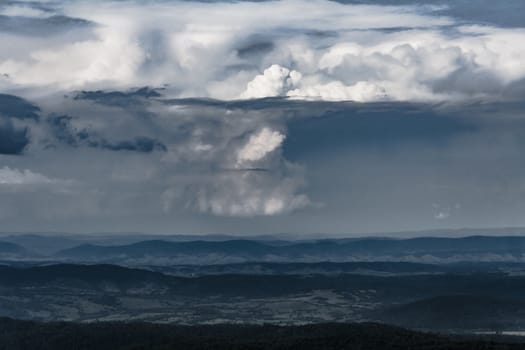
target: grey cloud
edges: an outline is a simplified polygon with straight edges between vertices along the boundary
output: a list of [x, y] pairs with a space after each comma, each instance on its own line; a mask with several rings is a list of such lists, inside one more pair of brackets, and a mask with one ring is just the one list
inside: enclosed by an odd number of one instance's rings
[[126, 107], [132, 105], [141, 104], [143, 99], [160, 97], [163, 95], [159, 92], [162, 89], [154, 89], [147, 87], [137, 89], [125, 92], [119, 91], [105, 91], [101, 90], [95, 91], [83, 91], [75, 95], [73, 99], [82, 100], [90, 100], [102, 104], [120, 106]]
[[48, 123], [52, 131], [54, 137], [60, 142], [72, 147], [79, 147], [83, 146], [114, 151], [130, 151], [148, 153], [156, 151], [167, 151], [166, 146], [161, 142], [152, 138], [143, 136], [137, 136], [127, 140], [108, 140], [102, 137], [95, 132], [85, 129], [76, 130], [71, 124], [73, 117], [65, 115], [52, 117], [48, 118]]
[[[31, 149], [32, 160], [16, 157], [8, 165], [13, 169], [27, 169], [50, 177], [75, 180], [78, 185], [69, 187], [65, 192], [41, 192], [20, 196], [9, 195], [11, 206], [3, 213], [9, 226], [21, 221], [22, 213], [30, 213], [40, 227], [74, 227], [84, 222], [88, 227], [169, 231], [175, 230], [242, 233], [249, 232], [355, 232], [490, 225], [505, 222], [519, 227], [525, 205], [521, 199], [525, 169], [521, 163], [524, 131], [522, 103], [496, 103], [436, 105], [393, 103], [306, 102], [281, 99], [267, 99], [248, 101], [222, 101], [202, 99], [173, 100], [155, 97], [133, 106], [100, 104], [85, 100], [70, 98], [42, 106], [43, 114], [51, 114], [50, 105], [59, 108], [54, 112], [77, 116], [48, 118], [49, 138], [61, 139], [62, 147], [39, 150], [37, 141]], [[89, 124], [91, 132], [120, 149], [119, 140], [129, 140], [135, 148], [135, 134], [153, 136], [167, 147], [165, 152], [125, 152], [104, 150], [101, 143], [91, 148], [86, 140], [102, 140], [80, 133]], [[262, 134], [269, 140], [259, 147], [258, 139]], [[241, 152], [252, 141], [254, 150]], [[280, 147], [274, 148], [268, 144], [279, 145], [281, 134], [285, 136]], [[239, 157], [254, 163], [239, 164]], [[38, 204], [53, 202], [43, 210]]]
[[29, 134], [29, 130], [26, 128], [15, 128], [11, 122], [2, 122], [0, 119], [0, 154], [11, 155], [17, 155], [22, 154], [24, 150], [30, 142]]
[[464, 134], [474, 133], [479, 129], [479, 125], [469, 120], [441, 114], [436, 106], [399, 103], [377, 103], [369, 104], [345, 103], [319, 104], [315, 102], [305, 102], [304, 108], [322, 112], [306, 114], [303, 118], [292, 119], [288, 124], [288, 132], [292, 135], [285, 141], [284, 148], [285, 156], [291, 160], [300, 159], [313, 153], [336, 152], [343, 149], [360, 151], [381, 150], [389, 150], [400, 145], [420, 142], [437, 147], [446, 145], [448, 141]]
[[0, 15], [0, 32], [5, 32], [19, 35], [32, 36], [46, 36], [59, 34], [63, 33], [69, 29], [84, 29], [94, 25], [94, 24], [87, 20], [59, 15], [54, 15], [49, 17], [43, 18], [16, 17]]
[[96, 141], [90, 141], [89, 144], [92, 147], [99, 147], [103, 149], [108, 149], [114, 151], [134, 151], [138, 152], [149, 153], [155, 151], [165, 151], [167, 150], [166, 146], [162, 143], [156, 140], [146, 137], [135, 137], [134, 139], [114, 142], [113, 143], [103, 140], [100, 143]]
[[95, 25], [90, 21], [80, 18], [69, 17], [61, 13], [59, 4], [55, 2], [19, 1], [4, 1], [0, 6], [0, 31], [10, 34], [28, 36], [45, 37], [65, 33], [72, 29], [84, 29]]
[[[245, 217], [274, 230], [282, 228], [291, 231], [311, 230], [382, 231], [431, 227], [470, 226], [478, 220], [486, 224], [505, 218], [518, 226], [520, 218], [516, 211], [520, 206], [520, 174], [525, 174], [518, 161], [523, 148], [522, 103], [443, 104], [439, 105], [401, 103], [370, 103], [303, 101], [275, 98], [235, 101], [196, 99], [147, 98], [134, 96], [134, 90], [111, 91], [110, 96], [118, 96], [118, 103], [92, 103], [97, 100], [67, 98], [40, 105], [48, 128], [48, 139], [58, 141], [56, 149], [39, 149], [36, 141], [32, 145], [33, 163], [12, 163], [11, 167], [74, 180], [83, 185], [68, 189], [70, 194], [53, 194], [57, 209], [67, 202], [70, 207], [62, 220], [98, 218], [109, 225], [112, 215], [102, 217], [100, 212], [111, 212], [122, 217], [136, 216], [147, 222], [154, 219], [160, 227], [167, 227], [184, 217], [189, 227], [217, 227], [240, 232], [249, 228]], [[78, 170], [61, 174], [51, 167], [65, 161]], [[83, 195], [82, 205], [72, 206], [71, 200]], [[137, 203], [148, 203], [148, 212], [141, 212]], [[436, 209], [451, 208], [446, 215], [439, 215]], [[161, 144], [159, 152], [150, 152], [158, 140]], [[513, 188], [514, 194], [505, 190], [505, 181]], [[492, 140], [492, 146], [485, 145], [485, 139]], [[48, 207], [49, 217], [55, 215]], [[193, 220], [203, 221], [196, 226]]]
[[30, 143], [30, 129], [27, 123], [36, 122], [40, 119], [40, 109], [35, 105], [22, 98], [16, 96], [4, 94], [0, 94], [0, 154], [15, 155], [21, 155]]
[[275, 46], [273, 42], [269, 41], [265, 41], [263, 40], [259, 41], [251, 39], [248, 43], [237, 48], [237, 55], [241, 58], [251, 58], [255, 56], [258, 57], [267, 53], [274, 49]]
[[10, 95], [4, 94], [0, 94], [0, 117], [6, 117], [20, 119], [29, 119], [38, 120], [40, 117], [40, 108], [32, 104], [26, 100], [17, 96]]
[[61, 142], [73, 146], [78, 146], [78, 139], [83, 137], [77, 134], [82, 132], [77, 132], [71, 128], [70, 122], [72, 118], [71, 116], [64, 115], [62, 116], [49, 117], [48, 121], [54, 137]]
[[[126, 91], [88, 91], [50, 103], [48, 98], [43, 107], [47, 128], [42, 128], [40, 140], [32, 149], [35, 154], [53, 152], [97, 159], [92, 164], [114, 175], [96, 182], [74, 174], [66, 174], [61, 177], [75, 179], [86, 186], [83, 191], [92, 186], [105, 188], [103, 193], [91, 198], [105, 198], [111, 202], [124, 200], [120, 209], [112, 207], [112, 211], [126, 211], [130, 201], [121, 195], [112, 198], [119, 183], [135, 183], [135, 187], [122, 189], [121, 193], [138, 199], [149, 193], [157, 193], [156, 208], [167, 215], [176, 215], [181, 212], [230, 217], [272, 216], [299, 210], [311, 204], [307, 196], [301, 192], [305, 186], [302, 168], [287, 161], [282, 156], [280, 149], [285, 130], [283, 122], [287, 111], [278, 109], [286, 104], [285, 100], [274, 105], [268, 100], [255, 101], [173, 100], [160, 97], [150, 89]], [[130, 163], [114, 161], [115, 157], [130, 157]], [[119, 166], [111, 171], [102, 168], [114, 163]], [[93, 169], [86, 169], [86, 174], [98, 173]], [[265, 139], [273, 144], [265, 147]], [[48, 169], [43, 169], [41, 173], [49, 173]]]
[[[425, 0], [424, 5], [432, 5], [441, 6], [440, 13], [456, 17], [468, 23], [488, 23], [506, 27], [523, 27], [525, 22], [521, 15], [525, 10], [525, 4], [520, 0], [508, 0], [504, 2], [498, 3], [488, 0], [467, 1], [445, 0]], [[348, 4], [350, 3], [357, 4], [391, 5], [393, 3], [388, 0], [335, 0], [338, 2]], [[415, 2], [411, 0], [398, 0], [395, 4], [404, 5], [410, 5]]]

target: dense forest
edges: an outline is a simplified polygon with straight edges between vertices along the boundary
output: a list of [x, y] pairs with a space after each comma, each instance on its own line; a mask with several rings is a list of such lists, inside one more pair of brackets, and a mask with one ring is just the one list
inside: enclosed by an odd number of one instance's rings
[[142, 323], [98, 323], [86, 324], [62, 322], [42, 323], [31, 321], [21, 321], [4, 318], [0, 320], [0, 350], [133, 350], [204, 349], [228, 350], [253, 349], [288, 349], [315, 350], [319, 349], [400, 350], [512, 350], [525, 349], [525, 344], [520, 342], [519, 338], [480, 338], [454, 337], [410, 331], [399, 328], [372, 323], [352, 324], [324, 324], [282, 327], [276, 326], [214, 325], [206, 326], [193, 326], [165, 325]]

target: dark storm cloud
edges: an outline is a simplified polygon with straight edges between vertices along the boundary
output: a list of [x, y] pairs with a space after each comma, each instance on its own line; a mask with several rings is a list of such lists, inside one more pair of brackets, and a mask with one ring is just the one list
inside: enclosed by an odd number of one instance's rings
[[63, 33], [69, 29], [73, 29], [86, 28], [95, 24], [79, 18], [73, 18], [59, 15], [55, 15], [44, 18], [36, 18], [17, 16], [10, 16], [0, 15], [0, 32], [6, 32], [16, 34], [34, 36], [45, 36]]
[[[108, 94], [83, 92], [94, 99], [56, 98], [56, 102], [41, 105], [42, 122], [35, 132], [39, 138], [31, 146], [32, 160], [11, 161], [9, 169], [27, 169], [47, 177], [72, 180], [67, 193], [51, 192], [33, 193], [10, 199], [11, 208], [26, 208], [44, 228], [59, 215], [62, 227], [72, 228], [80, 222], [97, 222], [98, 227], [169, 231], [173, 229], [191, 231], [258, 232], [262, 229], [274, 232], [363, 232], [458, 226], [493, 225], [503, 221], [519, 226], [524, 206], [521, 182], [525, 175], [521, 160], [525, 145], [523, 103], [436, 104], [321, 102], [273, 98], [244, 101], [225, 101], [205, 99], [168, 99], [133, 90], [113, 91]], [[44, 141], [55, 141], [56, 148], [39, 150]], [[11, 222], [22, 220], [12, 213]]]
[[53, 136], [59, 141], [63, 143], [67, 144], [71, 146], [78, 146], [79, 140], [83, 137], [78, 133], [82, 134], [82, 132], [73, 130], [70, 124], [72, 117], [64, 115], [65, 116], [57, 116], [48, 118], [48, 123], [51, 129]]
[[17, 155], [22, 154], [27, 145], [30, 143], [29, 132], [28, 128], [15, 128], [11, 122], [7, 121], [2, 121], [0, 117], [0, 154], [9, 155]]
[[33, 36], [46, 36], [60, 34], [67, 32], [72, 29], [80, 29], [94, 26], [94, 23], [86, 19], [71, 17], [61, 14], [56, 2], [18, 1], [5, 1], [0, 4], [0, 31], [16, 35]]
[[[525, 13], [525, 3], [521, 0], [508, 0], [496, 3], [490, 0], [478, 0], [474, 1], [464, 0], [427, 0], [423, 1], [403, 0], [399, 0], [394, 3], [397, 5], [414, 5], [414, 3], [424, 5], [434, 5], [443, 7], [440, 11], [442, 14], [456, 17], [468, 23], [477, 23], [494, 24], [505, 27], [523, 27], [525, 24], [524, 18], [522, 14]], [[385, 5], [392, 5], [392, 1], [388, 0], [334, 0], [340, 3], [347, 4], [362, 4]]]
[[87, 129], [76, 129], [70, 122], [75, 118], [65, 115], [63, 116], [53, 116], [48, 119], [48, 123], [55, 139], [62, 143], [72, 147], [87, 147], [115, 151], [127, 151], [149, 153], [156, 151], [167, 151], [166, 146], [161, 142], [152, 138], [143, 136], [138, 136], [125, 140], [108, 140], [94, 132]]
[[30, 128], [25, 124], [33, 122], [38, 122], [40, 118], [40, 108], [24, 99], [17, 96], [4, 94], [0, 94], [0, 154], [11, 155], [21, 155], [30, 143]]
[[[334, 103], [329, 106], [325, 104], [326, 110], [320, 114], [311, 114], [310, 117], [292, 119], [288, 125], [289, 136], [283, 146], [285, 155], [288, 159], [296, 160], [317, 152], [322, 153], [334, 153], [342, 149], [346, 150], [367, 151], [374, 149], [392, 150], [392, 148], [408, 143], [421, 142], [428, 146], [438, 147], [445, 145], [447, 141], [464, 133], [475, 132], [478, 128], [476, 123], [468, 120], [450, 116], [439, 115], [433, 106], [401, 103], [379, 103], [367, 104], [345, 103]], [[306, 102], [304, 107], [310, 105], [313, 110], [321, 110], [320, 106], [314, 102]]]
[[0, 32], [4, 32], [12, 34], [28, 36], [46, 36], [63, 33], [73, 29], [86, 28], [95, 24], [85, 19], [66, 16], [56, 12], [55, 7], [58, 3], [46, 3], [26, 1], [5, 1], [0, 4]]
[[157, 140], [151, 138], [145, 137], [135, 137], [134, 139], [114, 142], [109, 142], [105, 140], [101, 140], [100, 142], [94, 141], [90, 141], [89, 144], [92, 147], [97, 147], [114, 151], [132, 151], [139, 152], [148, 153], [156, 151], [168, 151], [165, 145]]
[[[394, 104], [370, 114], [374, 106], [363, 105], [363, 119], [359, 119], [359, 114], [336, 115], [328, 118], [295, 120], [289, 127], [287, 140], [284, 145], [284, 153], [287, 158], [299, 162], [309, 169], [307, 178], [311, 199], [325, 204], [316, 211], [330, 222], [347, 227], [347, 231], [387, 231], [428, 227], [497, 226], [512, 222], [519, 226], [523, 224], [519, 213], [525, 208], [523, 185], [525, 166], [520, 160], [525, 149], [523, 103], [481, 103], [481, 104], [441, 106], [425, 106]], [[390, 116], [396, 124], [388, 123]], [[318, 230], [323, 231], [322, 225], [318, 225]]]
[[268, 97], [264, 98], [243, 100], [221, 100], [205, 98], [189, 98], [167, 99], [160, 101], [163, 103], [176, 106], [207, 107], [211, 107], [225, 109], [243, 110], [252, 111], [278, 111], [292, 114], [297, 113], [302, 116], [311, 114], [313, 116], [318, 113], [328, 113], [344, 106], [361, 105], [363, 104], [355, 104], [351, 102], [336, 102], [314, 101], [307, 101], [297, 100], [281, 97]]
[[96, 91], [83, 91], [77, 94], [73, 99], [80, 100], [90, 100], [102, 104], [126, 107], [132, 105], [142, 104], [144, 99], [161, 97], [160, 89], [154, 89], [147, 87], [137, 89], [125, 92], [119, 91], [104, 91], [100, 90]]
[[244, 45], [237, 48], [237, 55], [241, 58], [249, 58], [253, 56], [260, 56], [272, 51], [275, 45], [270, 41], [262, 41], [250, 40]]
[[4, 94], [0, 94], [0, 117], [6, 117], [18, 119], [29, 119], [38, 120], [40, 116], [40, 108], [32, 104], [26, 100], [17, 96], [10, 95]]

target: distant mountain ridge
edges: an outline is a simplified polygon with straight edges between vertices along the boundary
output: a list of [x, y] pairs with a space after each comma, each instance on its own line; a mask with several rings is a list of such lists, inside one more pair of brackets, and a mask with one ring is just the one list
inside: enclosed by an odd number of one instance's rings
[[[422, 263], [491, 262], [525, 262], [525, 236], [494, 236], [474, 235], [460, 238], [440, 237], [395, 238], [377, 237], [326, 239], [285, 240], [270, 236], [261, 236], [241, 239], [226, 235], [212, 236], [199, 236], [193, 240], [191, 235], [171, 236], [153, 235], [151, 240], [147, 235], [134, 234], [126, 235], [82, 235], [78, 236], [62, 234], [3, 234], [0, 238], [4, 248], [0, 247], [0, 260], [18, 259], [22, 257], [26, 259], [71, 262], [102, 262], [136, 266], [147, 265], [225, 264], [251, 262], [347, 262], [400, 261]], [[504, 230], [500, 232], [522, 232]]]
[[43, 255], [50, 255], [55, 253], [58, 251], [76, 246], [82, 243], [82, 241], [73, 237], [32, 234], [11, 234], [0, 237], [0, 241], [12, 243]]
[[289, 262], [352, 261], [402, 261], [432, 263], [443, 263], [465, 261], [500, 261], [525, 262], [525, 237], [517, 236], [471, 236], [462, 238], [427, 237], [404, 239], [372, 238], [306, 241], [308, 242], [281, 241], [278, 245], [271, 242], [250, 240], [196, 241], [177, 242], [158, 240], [143, 241], [126, 245], [108, 246], [85, 244], [59, 251], [52, 257], [73, 261], [122, 263], [161, 264], [195, 264], [228, 263], [256, 261], [268, 262], [277, 261]]
[[19, 245], [13, 243], [0, 241], [0, 258], [3, 259], [10, 259], [8, 258], [18, 259], [26, 257], [31, 254], [27, 249]]
[[0, 241], [0, 253], [13, 253], [22, 252], [26, 250], [22, 247], [18, 245], [8, 242], [4, 242]]

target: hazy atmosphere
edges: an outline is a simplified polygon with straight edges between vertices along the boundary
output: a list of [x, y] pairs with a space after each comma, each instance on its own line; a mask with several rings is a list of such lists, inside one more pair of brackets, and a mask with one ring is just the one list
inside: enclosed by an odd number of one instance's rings
[[114, 232], [266, 234], [285, 233], [353, 234], [443, 228], [525, 226], [525, 164], [523, 160], [525, 128], [525, 3], [521, 1], [398, 1], [347, 1], [301, 0], [252, 2], [134, 1], [3, 1], [0, 5], [0, 219], [3, 231]]

